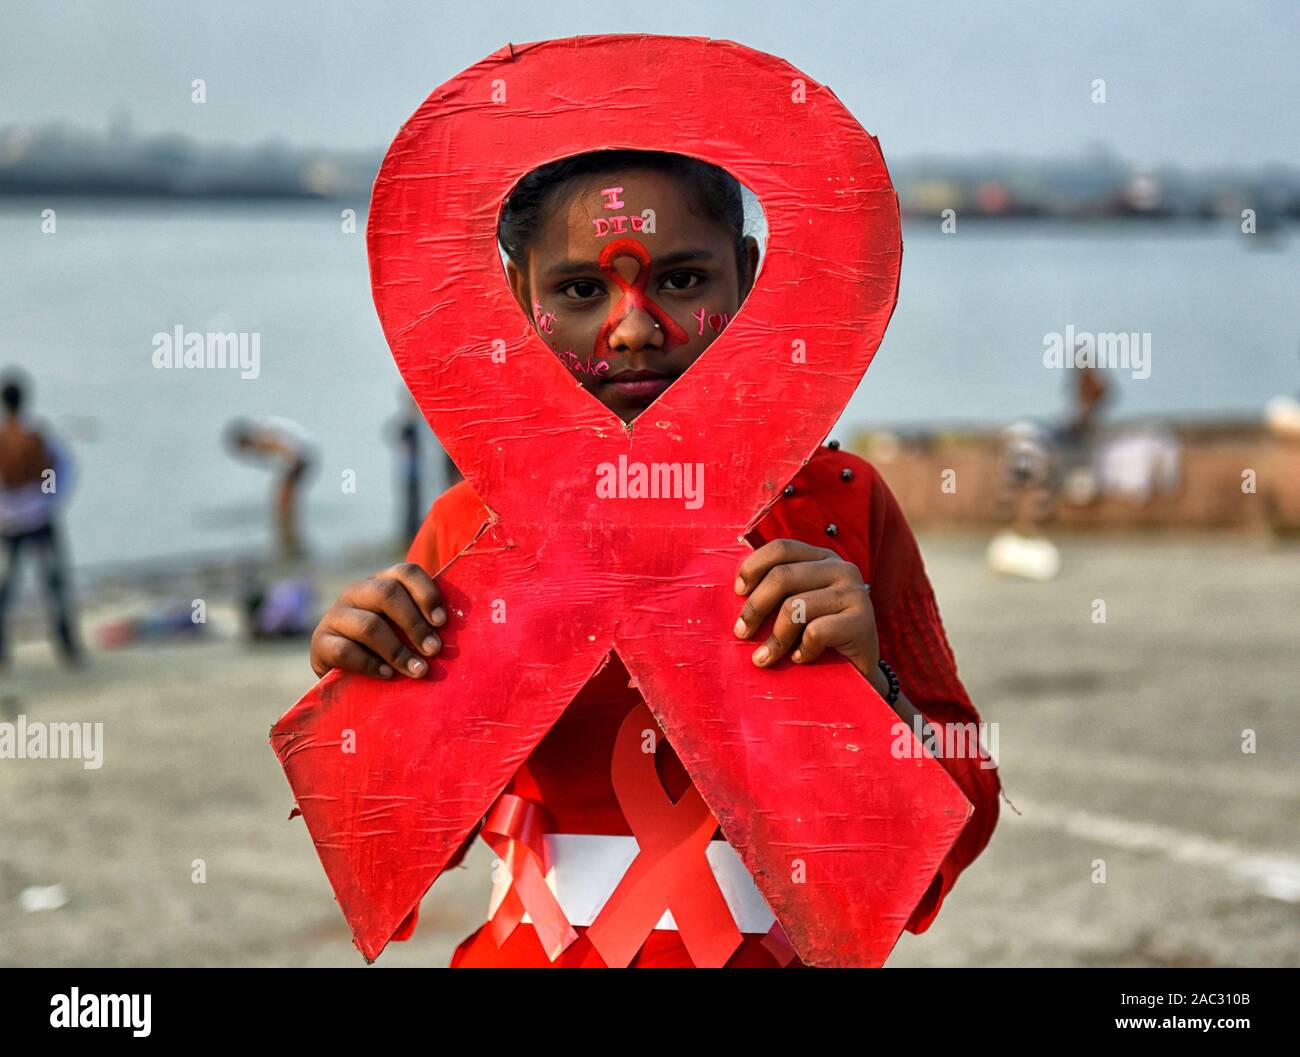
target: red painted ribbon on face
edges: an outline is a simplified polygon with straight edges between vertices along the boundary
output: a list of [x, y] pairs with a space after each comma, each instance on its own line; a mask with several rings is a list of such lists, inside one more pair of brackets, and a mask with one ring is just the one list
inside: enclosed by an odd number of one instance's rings
[[[511, 45], [441, 86], [400, 129], [376, 180], [367, 227], [372, 287], [383, 330], [412, 396], [491, 516], [473, 542], [435, 574], [450, 618], [426, 678], [379, 680], [332, 671], [274, 725], [272, 742], [359, 949], [373, 961], [581, 688], [616, 651], [686, 771], [806, 964], [880, 965], [974, 809], [931, 756], [895, 753], [897, 717], [847, 659], [831, 653], [810, 664], [753, 665], [754, 644], [731, 633], [741, 602], [732, 587], [750, 532], [838, 420], [880, 343], [897, 298], [902, 248], [897, 201], [878, 146], [828, 89], [781, 60], [726, 41], [627, 34]], [[562, 156], [613, 147], [682, 153], [724, 168], [753, 190], [767, 215], [768, 253], [744, 307], [682, 376], [629, 427], [576, 383], [525, 317], [503, 279], [495, 225], [520, 176]], [[699, 497], [607, 498], [596, 485], [611, 465], [698, 470]]]
[[498, 947], [503, 946], [527, 912], [545, 953], [552, 962], [579, 937], [544, 879], [547, 869], [543, 837], [543, 809], [536, 802], [511, 794], [502, 794], [485, 819], [481, 834], [509, 873], [510, 886], [490, 921], [490, 931]]
[[694, 785], [674, 804], [659, 780], [653, 752], [643, 751], [643, 735], [648, 731], [657, 739], [659, 732], [650, 709], [642, 703], [631, 710], [620, 727], [613, 754], [611, 773], [614, 792], [640, 850], [587, 932], [587, 937], [609, 967], [623, 968], [629, 965], [665, 911], [670, 911], [695, 966], [721, 968], [743, 941], [704, 852], [719, 824]]
[[[690, 340], [683, 328], [647, 294], [647, 289], [651, 274], [652, 256], [642, 243], [628, 236], [613, 241], [604, 247], [598, 259], [601, 271], [621, 289], [622, 295], [600, 329], [593, 350], [597, 357], [607, 354], [609, 334], [634, 310], [638, 309], [648, 314], [661, 325], [665, 337], [664, 352], [674, 345], [685, 344]], [[631, 257], [639, 263], [639, 269], [631, 284], [616, 270], [615, 262], [622, 257]]]

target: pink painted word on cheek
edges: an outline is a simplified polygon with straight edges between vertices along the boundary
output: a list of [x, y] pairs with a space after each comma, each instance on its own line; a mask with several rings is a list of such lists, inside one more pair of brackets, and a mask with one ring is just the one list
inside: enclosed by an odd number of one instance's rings
[[601, 189], [600, 193], [606, 197], [605, 209], [610, 210], [619, 209], [625, 207], [625, 202], [618, 197], [624, 189], [622, 186]]
[[608, 371], [609, 365], [608, 361], [602, 359], [593, 362], [592, 357], [583, 362], [571, 349], [556, 353], [557, 357], [564, 363], [567, 368], [575, 373], [596, 376], [602, 375]]
[[544, 313], [542, 310], [543, 307], [540, 301], [534, 300], [533, 305], [536, 324], [540, 330], [548, 334], [552, 333], [556, 316], [555, 312]]
[[[708, 324], [715, 334], [720, 333], [729, 322], [731, 317], [729, 313], [707, 313]], [[703, 335], [706, 316], [705, 309], [691, 312], [692, 317], [696, 319], [698, 326], [697, 335]]]

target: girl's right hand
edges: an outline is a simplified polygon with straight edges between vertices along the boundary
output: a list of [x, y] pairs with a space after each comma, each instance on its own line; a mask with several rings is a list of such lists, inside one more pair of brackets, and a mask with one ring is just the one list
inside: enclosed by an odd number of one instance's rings
[[[346, 587], [318, 624], [311, 639], [311, 665], [317, 676], [324, 676], [332, 667], [385, 679], [397, 672], [419, 679], [429, 672], [429, 662], [420, 656], [431, 657], [441, 649], [441, 642], [434, 629], [445, 624], [448, 617], [436, 584], [423, 569], [413, 563], [401, 563]], [[413, 652], [399, 637], [394, 627], [411, 643], [419, 644], [420, 653]]]

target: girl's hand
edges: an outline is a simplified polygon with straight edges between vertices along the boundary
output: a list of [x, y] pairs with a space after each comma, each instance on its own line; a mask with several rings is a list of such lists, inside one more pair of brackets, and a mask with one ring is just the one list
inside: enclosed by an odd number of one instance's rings
[[795, 540], [777, 539], [760, 546], [739, 565], [735, 593], [748, 596], [735, 627], [736, 636], [747, 639], [774, 610], [778, 610], [771, 636], [752, 654], [755, 664], [768, 668], [793, 648], [791, 659], [797, 663], [808, 663], [831, 647], [852, 661], [876, 688], [883, 678], [878, 668], [879, 647], [873, 606], [857, 566], [839, 557], [835, 552]]
[[441, 642], [433, 628], [446, 624], [447, 616], [437, 586], [424, 570], [415, 564], [401, 563], [346, 587], [318, 624], [311, 639], [311, 666], [319, 677], [334, 667], [387, 680], [396, 670], [413, 678], [421, 678], [429, 671], [429, 663], [402, 642], [394, 627], [427, 658], [441, 650]]

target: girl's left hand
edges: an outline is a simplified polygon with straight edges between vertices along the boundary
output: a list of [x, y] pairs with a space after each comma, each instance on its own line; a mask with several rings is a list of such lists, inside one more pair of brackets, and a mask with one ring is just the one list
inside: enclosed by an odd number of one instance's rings
[[878, 678], [879, 646], [873, 606], [858, 567], [832, 551], [795, 540], [777, 539], [760, 546], [739, 565], [735, 593], [748, 596], [735, 627], [736, 636], [747, 639], [773, 611], [779, 609], [770, 637], [753, 654], [754, 663], [768, 668], [793, 648], [791, 659], [796, 663], [809, 663], [831, 647], [849, 659], [874, 685]]

